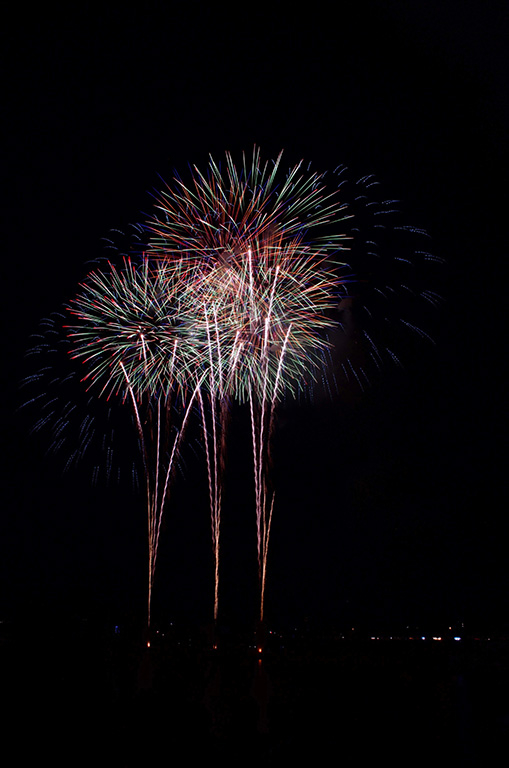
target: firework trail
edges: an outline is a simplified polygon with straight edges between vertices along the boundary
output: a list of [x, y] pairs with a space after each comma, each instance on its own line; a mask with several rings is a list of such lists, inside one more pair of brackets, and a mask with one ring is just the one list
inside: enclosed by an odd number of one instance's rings
[[321, 352], [327, 345], [322, 332], [332, 325], [328, 314], [334, 307], [341, 282], [337, 272], [325, 267], [316, 253], [300, 252], [299, 241], [286, 245], [279, 241], [258, 243], [254, 251], [250, 249], [244, 262], [245, 274], [244, 281], [247, 296], [236, 316], [241, 328], [240, 336], [249, 365], [245, 370], [237, 369], [238, 377], [235, 386], [237, 397], [248, 401], [251, 423], [257, 533], [258, 569], [260, 589], [260, 621], [264, 620], [264, 605], [268, 550], [275, 494], [271, 486], [271, 446], [276, 405], [286, 395], [294, 395], [318, 366]]
[[[70, 306], [72, 320], [68, 328], [72, 358], [84, 364], [83, 382], [95, 390], [97, 397], [118, 398], [122, 404], [129, 400], [135, 420], [146, 485], [148, 533], [148, 625], [150, 629], [152, 597], [162, 519], [177, 458], [198, 388], [188, 391], [185, 387], [193, 351], [186, 315], [186, 287], [192, 282], [188, 268], [180, 262], [151, 264], [147, 257], [138, 266], [127, 258], [120, 269], [111, 264], [108, 270], [96, 271], [90, 274]], [[179, 399], [182, 417], [179, 428], [175, 429], [170, 416], [174, 399]]]

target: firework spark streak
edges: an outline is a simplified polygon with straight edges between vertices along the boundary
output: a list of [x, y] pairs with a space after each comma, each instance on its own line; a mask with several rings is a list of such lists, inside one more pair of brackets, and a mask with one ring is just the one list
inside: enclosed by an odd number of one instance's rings
[[[199, 401], [208, 478], [212, 542], [214, 565], [214, 622], [217, 623], [219, 603], [219, 562], [223, 475], [225, 466], [226, 434], [228, 414], [226, 395], [224, 387], [224, 376], [222, 360], [222, 336], [219, 326], [216, 305], [210, 307], [204, 302], [202, 315], [206, 330], [206, 336], [208, 367], [206, 381], [207, 386], [199, 389]], [[207, 413], [203, 398], [207, 398], [211, 425], [209, 430], [207, 424]]]

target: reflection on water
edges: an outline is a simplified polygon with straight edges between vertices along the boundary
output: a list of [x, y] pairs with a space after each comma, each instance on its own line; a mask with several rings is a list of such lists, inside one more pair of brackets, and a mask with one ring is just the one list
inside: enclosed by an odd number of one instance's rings
[[11, 736], [16, 742], [18, 761], [38, 754], [51, 756], [54, 765], [79, 765], [93, 759], [116, 766], [146, 765], [153, 760], [160, 764], [175, 759], [219, 759], [223, 765], [285, 765], [305, 759], [328, 762], [332, 755], [348, 764], [390, 756], [392, 765], [422, 764], [438, 758], [470, 765], [487, 764], [505, 744], [509, 729], [509, 649], [507, 643], [433, 643], [346, 641], [328, 644], [303, 644], [297, 649], [266, 648], [261, 657], [255, 648], [236, 644], [217, 649], [160, 637], [149, 648], [119, 633], [62, 632], [37, 637], [16, 631], [2, 635], [0, 654], [4, 697], [10, 704], [2, 735], [5, 745]]

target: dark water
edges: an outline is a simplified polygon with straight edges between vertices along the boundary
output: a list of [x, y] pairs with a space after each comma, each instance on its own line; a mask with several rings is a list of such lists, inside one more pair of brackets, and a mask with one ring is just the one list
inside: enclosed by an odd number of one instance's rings
[[5, 766], [23, 765], [45, 759], [56, 765], [103, 765], [120, 766], [161, 765], [208, 760], [221, 765], [299, 765], [304, 761], [350, 765], [388, 758], [392, 765], [425, 765], [438, 760], [439, 764], [488, 765], [505, 749], [509, 732], [509, 643], [499, 640], [425, 642], [404, 640], [382, 641], [309, 638], [282, 648], [280, 643], [268, 644], [261, 661], [246, 641], [225, 643], [214, 653], [205, 637], [189, 637], [185, 633], [155, 638], [149, 650], [135, 634], [82, 625], [72, 627], [4, 626], [0, 635], [3, 713], [0, 724]]

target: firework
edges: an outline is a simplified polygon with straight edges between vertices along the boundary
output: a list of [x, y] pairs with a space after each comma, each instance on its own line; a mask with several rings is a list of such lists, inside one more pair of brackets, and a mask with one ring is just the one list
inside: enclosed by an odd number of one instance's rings
[[[223, 170], [212, 158], [205, 173], [194, 167], [188, 186], [178, 177], [155, 196], [154, 214], [137, 233], [144, 253], [92, 271], [67, 309], [71, 318], [58, 347], [73, 366], [67, 376], [54, 377], [50, 363], [32, 378], [37, 382], [49, 379], [63, 391], [80, 379], [91, 411], [101, 402], [110, 411], [118, 404], [131, 414], [142, 462], [147, 501], [149, 564], [148, 589], [148, 626], [162, 519], [183, 439], [195, 402], [200, 416], [207, 470], [214, 569], [214, 620], [218, 619], [221, 512], [230, 404], [236, 400], [250, 411], [260, 603], [260, 617], [263, 621], [269, 543], [275, 498], [271, 477], [271, 452], [278, 402], [307, 393], [311, 396], [322, 386], [331, 394], [340, 389], [339, 375], [364, 387], [372, 371], [381, 369], [387, 361], [399, 362], [397, 340], [409, 332], [423, 339], [430, 339], [422, 327], [420, 306], [434, 307], [440, 298], [425, 286], [423, 268], [436, 261], [426, 246], [426, 232], [399, 223], [395, 202], [374, 199], [376, 184], [371, 176], [349, 184], [344, 167], [329, 175], [307, 171], [301, 163], [284, 172], [281, 157], [264, 163], [257, 149], [237, 167], [228, 153]], [[47, 397], [37, 428], [52, 423], [54, 446], [64, 445], [66, 429], [76, 405], [71, 396], [57, 417], [54, 397]], [[80, 425], [80, 448], [71, 454], [68, 463], [90, 452], [95, 439], [94, 419], [87, 415]], [[39, 354], [53, 353], [55, 346], [49, 337], [67, 321], [57, 318], [46, 327], [33, 348]], [[112, 454], [108, 444], [107, 474], [111, 474]]]
[[[127, 258], [121, 268], [110, 265], [108, 270], [94, 271], [81, 286], [81, 291], [71, 303], [72, 324], [67, 328], [71, 344], [71, 357], [82, 362], [85, 367], [84, 382], [96, 391], [97, 397], [119, 398], [122, 403], [129, 402], [134, 415], [145, 477], [147, 504], [149, 563], [148, 572], [148, 627], [151, 619], [151, 604], [162, 518], [176, 461], [197, 390], [189, 392], [186, 386], [192, 358], [197, 349], [193, 342], [186, 305], [186, 288], [191, 282], [188, 269], [180, 263], [151, 264], [145, 257], [138, 266]], [[181, 409], [181, 426], [172, 435], [171, 408], [174, 398], [179, 398]]]

